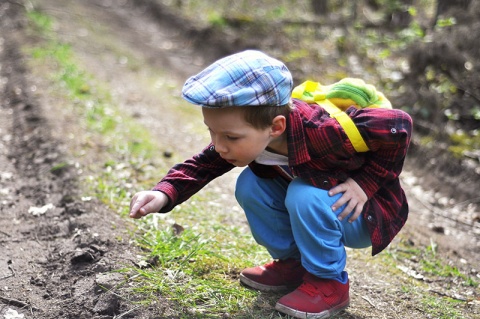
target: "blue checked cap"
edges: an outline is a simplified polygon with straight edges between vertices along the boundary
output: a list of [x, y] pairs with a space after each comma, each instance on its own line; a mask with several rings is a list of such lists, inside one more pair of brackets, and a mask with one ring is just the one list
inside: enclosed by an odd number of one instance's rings
[[198, 74], [191, 77], [186, 81], [182, 91], [183, 98], [194, 104], [212, 108], [220, 107], [265, 105], [270, 106], [281, 106], [289, 102], [293, 85], [292, 76], [287, 67], [281, 62], [259, 51], [247, 50], [221, 59], [212, 64]]

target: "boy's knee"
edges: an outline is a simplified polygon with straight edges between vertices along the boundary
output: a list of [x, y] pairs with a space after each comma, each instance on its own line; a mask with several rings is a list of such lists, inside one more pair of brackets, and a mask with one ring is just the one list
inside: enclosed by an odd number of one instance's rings
[[312, 189], [317, 190], [313, 186], [309, 184], [298, 178], [296, 178], [290, 183], [285, 201], [285, 205], [289, 211], [294, 208], [299, 209], [310, 206], [310, 201], [313, 200], [312, 193]]
[[297, 178], [290, 183], [285, 201], [285, 205], [290, 213], [291, 214], [300, 213], [304, 215], [310, 213], [317, 215], [320, 210], [329, 217], [334, 215], [330, 208], [333, 203], [332, 198], [328, 195], [328, 191], [318, 188], [302, 180]]

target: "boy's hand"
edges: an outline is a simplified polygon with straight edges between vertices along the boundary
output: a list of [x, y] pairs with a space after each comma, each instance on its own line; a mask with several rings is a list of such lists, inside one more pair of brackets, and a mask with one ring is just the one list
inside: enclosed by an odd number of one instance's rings
[[130, 205], [130, 211], [129, 216], [132, 218], [138, 219], [147, 215], [151, 213], [158, 212], [162, 208], [168, 203], [168, 199], [166, 195], [159, 191], [142, 191], [135, 194], [132, 199]]
[[339, 193], [344, 193], [332, 206], [332, 210], [335, 211], [344, 204], [348, 203], [344, 209], [341, 214], [338, 215], [338, 219], [342, 220], [346, 217], [353, 212], [353, 215], [347, 220], [351, 223], [359, 217], [368, 198], [366, 194], [360, 186], [352, 179], [348, 178], [345, 182], [340, 184], [333, 188], [329, 192], [330, 197]]

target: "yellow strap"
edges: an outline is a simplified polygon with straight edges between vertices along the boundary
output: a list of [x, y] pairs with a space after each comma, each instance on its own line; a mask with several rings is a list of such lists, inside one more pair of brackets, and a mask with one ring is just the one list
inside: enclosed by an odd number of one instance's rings
[[362, 137], [358, 129], [351, 118], [334, 104], [327, 99], [322, 101], [317, 101], [317, 103], [325, 109], [329, 113], [331, 117], [337, 120], [344, 130], [347, 136], [350, 140], [354, 148], [358, 152], [365, 152], [369, 151], [369, 149]]

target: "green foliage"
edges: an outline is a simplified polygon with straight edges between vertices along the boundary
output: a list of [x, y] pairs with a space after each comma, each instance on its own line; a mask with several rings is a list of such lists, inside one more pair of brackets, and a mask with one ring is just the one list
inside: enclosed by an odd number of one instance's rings
[[38, 11], [32, 10], [28, 10], [27, 13], [27, 17], [29, 20], [34, 26], [34, 28], [43, 34], [48, 34], [52, 32], [52, 30], [53, 20], [48, 16]]
[[56, 171], [60, 171], [65, 168], [69, 166], [69, 164], [65, 162], [63, 162], [61, 163], [56, 164], [49, 170], [53, 173], [58, 172]]
[[296, 61], [306, 57], [309, 56], [310, 52], [306, 49], [305, 48], [303, 49], [298, 49], [290, 51], [286, 56], [284, 56], [283, 60], [288, 63], [289, 62], [295, 63]]
[[476, 106], [471, 109], [471, 113], [472, 117], [476, 120], [480, 120], [480, 106]]
[[225, 18], [217, 12], [213, 11], [208, 14], [208, 21], [211, 25], [221, 27], [225, 27], [227, 24]]
[[455, 25], [456, 25], [456, 19], [452, 17], [448, 17], [450, 18], [438, 19], [438, 20], [436, 24], [436, 27], [440, 28], [449, 27]]
[[465, 152], [473, 151], [480, 149], [480, 134], [478, 134], [478, 131], [473, 131], [472, 134], [468, 134], [465, 132], [460, 130], [450, 135], [451, 144], [449, 147], [449, 151], [454, 155], [460, 158], [465, 156]]

